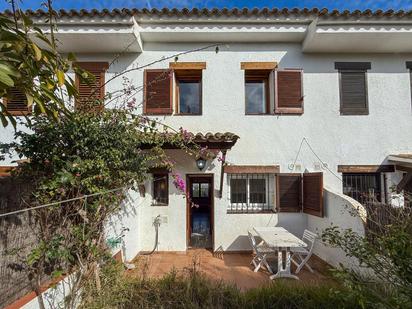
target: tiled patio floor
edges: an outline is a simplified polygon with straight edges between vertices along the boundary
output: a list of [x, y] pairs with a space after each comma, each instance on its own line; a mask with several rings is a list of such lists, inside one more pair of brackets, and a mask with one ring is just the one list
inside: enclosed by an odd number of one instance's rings
[[[132, 274], [137, 274], [153, 278], [158, 278], [171, 271], [173, 268], [178, 271], [184, 271], [193, 268], [194, 263], [200, 271], [213, 280], [222, 280], [229, 283], [234, 283], [242, 290], [258, 287], [270, 283], [269, 274], [263, 267], [259, 272], [255, 273], [250, 265], [252, 255], [247, 253], [222, 253], [213, 255], [210, 251], [202, 249], [189, 250], [185, 253], [167, 252], [158, 253], [148, 256], [139, 256], [133, 262], [138, 266], [132, 272]], [[305, 283], [315, 284], [326, 281], [333, 281], [328, 274], [330, 266], [316, 256], [312, 256], [309, 263], [314, 270], [314, 274], [304, 268], [299, 274], [300, 282]], [[279, 279], [282, 280], [294, 280], [292, 279]], [[292, 270], [296, 269], [293, 265]]]

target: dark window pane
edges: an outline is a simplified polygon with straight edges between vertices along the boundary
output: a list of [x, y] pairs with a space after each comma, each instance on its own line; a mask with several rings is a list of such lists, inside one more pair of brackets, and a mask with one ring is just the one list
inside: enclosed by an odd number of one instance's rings
[[246, 113], [251, 114], [261, 114], [266, 113], [266, 87], [264, 81], [246, 81], [245, 85], [246, 107]]
[[247, 201], [247, 196], [246, 198], [247, 193], [246, 188], [247, 183], [246, 179], [233, 179], [233, 177], [230, 181], [231, 199], [231, 203], [246, 203]]
[[154, 204], [159, 205], [167, 205], [168, 203], [168, 176], [164, 174], [154, 174], [153, 177], [153, 199]]
[[250, 203], [257, 203], [261, 204], [266, 203], [266, 184], [265, 179], [249, 179], [250, 199]]
[[201, 189], [200, 192], [201, 197], [208, 197], [209, 195], [209, 183], [201, 183], [200, 188]]
[[361, 203], [366, 203], [369, 201], [374, 200], [381, 201], [380, 177], [379, 173], [352, 174], [348, 174], [344, 173], [343, 176], [343, 193], [351, 197]]
[[179, 112], [185, 114], [200, 114], [200, 82], [194, 81], [195, 82], [183, 81], [179, 81], [179, 100], [180, 104], [179, 108]]
[[199, 183], [193, 183], [192, 186], [192, 197], [199, 197], [199, 193], [200, 191], [199, 187]]

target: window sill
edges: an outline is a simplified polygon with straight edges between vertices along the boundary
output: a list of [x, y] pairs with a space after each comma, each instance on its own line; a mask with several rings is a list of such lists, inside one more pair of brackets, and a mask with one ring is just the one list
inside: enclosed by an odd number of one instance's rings
[[156, 207], [166, 207], [169, 205], [167, 204], [155, 203], [151, 203], [151, 206]]
[[365, 116], [369, 115], [369, 112], [367, 111], [341, 111], [340, 114], [342, 116]]
[[297, 116], [305, 114], [303, 113], [305, 112], [301, 109], [280, 109], [275, 111], [274, 115], [280, 115], [278, 116], [285, 115], [285, 116], [289, 115], [293, 116], [293, 115]]
[[176, 113], [172, 115], [175, 116], [202, 116], [201, 112], [200, 114], [181, 113]]
[[31, 112], [29, 111], [6, 111], [6, 113], [10, 114], [12, 116], [30, 116], [31, 114]]
[[160, 113], [150, 112], [145, 112], [141, 114], [144, 116], [171, 116], [173, 115], [172, 112], [168, 113], [162, 113], [158, 112]]
[[274, 210], [261, 210], [257, 211], [249, 210], [229, 210], [228, 209], [227, 214], [271, 214], [278, 213]]
[[245, 113], [245, 116], [272, 116], [275, 114], [271, 113], [273, 114], [269, 113], [255, 113], [257, 114], [249, 113]]

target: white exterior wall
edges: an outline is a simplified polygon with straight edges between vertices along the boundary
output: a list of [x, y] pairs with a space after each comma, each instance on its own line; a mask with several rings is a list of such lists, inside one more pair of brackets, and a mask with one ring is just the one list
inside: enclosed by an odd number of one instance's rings
[[[182, 127], [193, 132], [233, 132], [241, 137], [227, 156], [228, 163], [239, 165], [280, 165], [281, 172], [292, 172], [287, 168], [294, 161], [302, 138], [306, 137], [315, 151], [333, 172], [337, 174], [337, 164], [382, 164], [389, 154], [411, 151], [412, 122], [410, 77], [404, 61], [412, 60], [412, 54], [303, 54], [299, 43], [245, 44], [222, 46], [218, 54], [211, 50], [192, 53], [179, 57], [179, 61], [205, 61], [208, 67], [203, 71], [202, 90], [203, 116], [170, 116], [156, 118], [176, 128]], [[271, 115], [245, 116], [244, 73], [240, 68], [241, 61], [277, 61], [280, 68], [304, 68], [304, 115]], [[129, 232], [133, 249], [129, 252], [140, 250], [147, 251], [153, 249], [154, 239], [153, 218], [160, 214], [167, 217], [167, 223], [162, 223], [159, 230], [159, 250], [186, 251], [186, 202], [169, 180], [169, 207], [151, 206], [151, 184], [146, 185], [147, 198], [140, 204], [139, 219], [130, 221], [129, 226], [136, 224], [137, 230]], [[215, 198], [214, 214], [215, 224], [215, 249], [221, 247], [225, 250], [235, 250], [248, 249], [246, 238], [247, 229], [253, 226], [283, 225], [300, 237], [304, 228], [311, 227], [312, 217], [305, 214], [227, 214], [226, 182], [224, 180], [223, 199]], [[334, 61], [371, 61], [372, 69], [367, 72], [368, 84], [369, 116], [341, 116], [339, 110], [339, 93], [338, 74], [334, 67]], [[184, 43], [145, 43], [143, 52], [122, 55], [109, 69], [107, 79], [115, 74], [180, 52], [207, 45]], [[302, 168], [296, 172], [314, 171], [319, 161], [304, 144], [297, 162]], [[178, 163], [176, 168], [183, 176], [187, 173], [199, 173], [192, 158], [187, 158], [181, 151], [171, 154]], [[323, 168], [325, 185], [338, 192], [342, 190], [341, 180]], [[111, 54], [88, 55], [78, 55], [79, 61], [111, 61], [115, 56]], [[220, 175], [220, 162], [215, 161], [204, 172], [214, 173], [215, 192], [219, 189]], [[137, 87], [143, 84], [143, 72], [139, 70], [125, 74]], [[12, 128], [0, 129], [1, 141], [10, 141], [12, 137]], [[121, 77], [107, 85], [106, 92], [121, 89]], [[170, 61], [158, 62], [149, 68], [168, 68]], [[138, 102], [142, 102], [142, 92], [136, 96]]]
[[[366, 223], [361, 220], [366, 218], [366, 210], [359, 202], [341, 193], [325, 188], [324, 191], [324, 217], [322, 218], [308, 215], [307, 226], [308, 229], [319, 234], [320, 235], [324, 229], [333, 226], [338, 226], [341, 230], [350, 229], [362, 236], [365, 236], [364, 223]], [[318, 238], [314, 248], [314, 253], [333, 266], [337, 267], [341, 264], [353, 268], [359, 266], [355, 259], [347, 257], [341, 249], [333, 248], [326, 245]]]
[[140, 222], [139, 221], [141, 208], [148, 198], [149, 197], [141, 197], [139, 193], [132, 190], [129, 190], [127, 197], [118, 214], [110, 218], [106, 225], [106, 234], [107, 239], [112, 238], [114, 239], [121, 238], [122, 242], [116, 248], [112, 248], [113, 255], [122, 249], [122, 254], [125, 261], [131, 261], [141, 250], [141, 240], [140, 242], [141, 233], [139, 233]]
[[[202, 116], [170, 116], [157, 118], [176, 128], [182, 127], [193, 132], [233, 132], [241, 137], [228, 153], [227, 162], [234, 164], [266, 165], [279, 164], [282, 172], [292, 172], [287, 168], [294, 161], [302, 138], [306, 137], [315, 151], [334, 173], [341, 177], [337, 172], [337, 164], [382, 164], [390, 153], [406, 152], [411, 149], [412, 125], [410, 78], [405, 63], [412, 55], [310, 55], [301, 53], [299, 44], [231, 44], [223, 47], [217, 55], [214, 51], [198, 52], [179, 57], [179, 61], [204, 61], [208, 64], [202, 78], [203, 112]], [[300, 116], [276, 116], [270, 115], [246, 116], [244, 101], [244, 73], [240, 68], [241, 61], [277, 61], [281, 68], [304, 68], [304, 114]], [[283, 225], [299, 236], [313, 218], [304, 214], [226, 214], [228, 202], [226, 195], [227, 189], [225, 179], [222, 199], [215, 198], [214, 216], [215, 226], [215, 249], [238, 250], [249, 248], [246, 238], [247, 229], [254, 226]], [[338, 74], [334, 67], [334, 61], [371, 61], [372, 68], [367, 75], [368, 80], [369, 116], [341, 116], [339, 110], [339, 85]], [[185, 201], [177, 197], [171, 184], [170, 202], [168, 207], [155, 207], [147, 205], [142, 208], [142, 235], [150, 231], [153, 218], [158, 214], [169, 215], [168, 223], [160, 227], [159, 250], [185, 250], [186, 226], [186, 217]], [[173, 43], [175, 44], [145, 44], [145, 50], [136, 60], [141, 65], [184, 50], [195, 48], [202, 45]], [[319, 161], [305, 144], [298, 159], [302, 171], [313, 171]], [[193, 158], [186, 159], [177, 154], [173, 158], [179, 162], [176, 169], [182, 173], [198, 173]], [[342, 189], [341, 180], [323, 168], [325, 184], [339, 193]], [[220, 163], [215, 160], [212, 167], [203, 171], [214, 173], [215, 190], [219, 190], [220, 174]], [[139, 71], [129, 75], [137, 86], [142, 84], [143, 73]], [[142, 241], [142, 250], [152, 249], [154, 236]], [[152, 68], [168, 68], [168, 62], [155, 64]], [[340, 222], [329, 217], [330, 222]], [[139, 95], [138, 103], [143, 99]], [[183, 168], [182, 160], [186, 162]]]
[[[247, 250], [251, 249], [247, 237], [247, 231], [256, 226], [270, 226], [281, 225], [297, 235], [301, 235], [304, 229], [307, 225], [307, 218], [306, 214], [289, 214], [285, 213], [279, 214], [227, 214], [228, 202], [226, 180], [224, 182], [224, 193], [221, 199], [218, 198], [220, 182], [220, 162], [216, 159], [205, 168], [204, 173], [213, 173], [214, 177], [214, 249], [228, 250], [232, 251]], [[162, 219], [166, 217], [167, 223], [162, 222], [159, 229], [159, 234], [158, 251], [186, 251], [186, 200], [184, 195], [173, 186], [171, 177], [169, 177], [169, 206], [151, 206], [151, 198], [148, 198], [141, 208], [141, 218], [139, 222], [140, 226], [139, 233], [142, 235], [141, 240], [141, 247], [143, 251], [148, 251], [153, 249], [155, 236], [154, 232], [153, 221], [157, 215], [161, 215]], [[194, 174], [199, 173], [193, 158], [189, 156], [180, 150], [171, 150], [167, 153], [176, 161], [175, 170], [185, 178], [185, 174]], [[150, 196], [152, 191], [150, 180], [146, 184], [146, 193]]]

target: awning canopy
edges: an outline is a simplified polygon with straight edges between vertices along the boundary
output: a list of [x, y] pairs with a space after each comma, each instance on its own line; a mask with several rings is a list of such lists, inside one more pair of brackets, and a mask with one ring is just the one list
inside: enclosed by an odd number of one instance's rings
[[406, 190], [412, 192], [412, 153], [406, 154], [408, 153], [405, 153], [401, 154], [397, 154], [389, 155], [388, 160], [396, 164], [396, 170], [403, 171], [401, 172], [406, 172], [401, 180], [398, 184], [397, 187], [397, 191], [400, 192], [404, 190]]
[[404, 171], [408, 171], [408, 172], [412, 171], [412, 153], [404, 153], [402, 154], [392, 154], [388, 156], [388, 161], [392, 162], [396, 165], [396, 169], [399, 170]]
[[[229, 150], [233, 147], [239, 138], [236, 134], [228, 132], [222, 133], [219, 132], [215, 133], [211, 133], [209, 132], [204, 134], [199, 132], [197, 133], [187, 132], [188, 140], [187, 144], [190, 148], [190, 144], [193, 143], [202, 147], [206, 147], [211, 150], [223, 150], [221, 151]], [[176, 145], [167, 142], [162, 145], [162, 149], [180, 149], [180, 147]], [[147, 148], [152, 147], [150, 143], [142, 145], [142, 148]]]
[[199, 133], [194, 134], [193, 142], [203, 147], [207, 147], [210, 149], [214, 149], [227, 150], [232, 148], [235, 144], [239, 138], [236, 134], [228, 132], [222, 133], [211, 133], [209, 132], [205, 134]]

